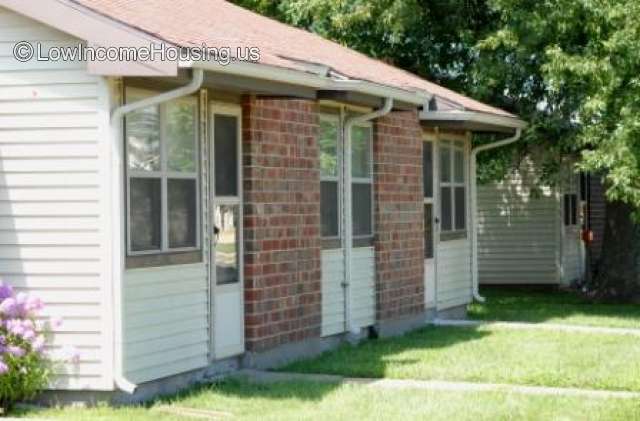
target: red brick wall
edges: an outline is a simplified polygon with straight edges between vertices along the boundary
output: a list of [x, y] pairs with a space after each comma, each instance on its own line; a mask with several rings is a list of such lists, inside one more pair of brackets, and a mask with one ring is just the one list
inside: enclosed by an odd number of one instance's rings
[[318, 124], [317, 108], [313, 102], [301, 100], [258, 98], [250, 96], [243, 98], [243, 144], [245, 273], [245, 329], [247, 350], [257, 352], [264, 351], [280, 345], [320, 335], [321, 311], [320, 259], [320, 198], [319, 153], [317, 142]]
[[424, 310], [424, 277], [423, 208], [422, 175], [422, 145], [421, 130], [417, 114], [413, 112], [395, 112], [375, 122], [374, 147], [375, 230], [376, 234], [375, 244], [377, 279], [377, 319], [381, 321], [421, 314]]

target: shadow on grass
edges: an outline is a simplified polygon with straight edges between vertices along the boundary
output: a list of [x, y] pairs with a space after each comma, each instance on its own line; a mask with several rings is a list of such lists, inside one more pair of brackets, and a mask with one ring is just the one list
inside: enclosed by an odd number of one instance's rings
[[423, 362], [420, 360], [409, 356], [408, 352], [415, 350], [422, 350], [446, 348], [451, 347], [463, 342], [479, 340], [492, 334], [488, 331], [481, 331], [475, 328], [466, 328], [446, 329], [430, 326], [409, 333], [400, 337], [369, 340], [355, 346], [343, 345], [336, 350], [327, 352], [314, 359], [296, 362], [278, 370], [302, 373], [316, 373], [340, 375], [349, 377], [384, 378], [390, 366], [415, 365]]
[[[580, 324], [591, 325], [635, 327], [640, 328], [640, 305], [634, 304], [614, 304], [594, 303], [587, 300], [575, 293], [547, 286], [510, 286], [490, 287], [484, 286], [480, 292], [488, 299], [486, 303], [476, 303], [469, 306], [469, 318], [484, 320], [517, 321], [540, 323], [553, 319], [590, 318]], [[596, 318], [609, 319], [599, 321]]]

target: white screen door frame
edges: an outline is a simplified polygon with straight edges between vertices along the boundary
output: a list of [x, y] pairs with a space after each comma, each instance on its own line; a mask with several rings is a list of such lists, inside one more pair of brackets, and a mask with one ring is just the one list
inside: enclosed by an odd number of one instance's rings
[[[243, 230], [242, 175], [241, 106], [216, 102], [209, 102], [209, 130], [210, 136], [209, 161], [210, 187], [209, 200], [210, 208], [208, 213], [210, 220], [208, 225], [210, 230], [210, 263], [209, 267], [211, 283], [210, 293], [211, 331], [211, 353], [212, 361], [244, 353], [245, 349], [244, 324]], [[236, 156], [225, 159], [237, 159], [237, 183], [235, 195], [217, 195], [215, 173], [216, 150], [215, 146], [216, 126], [216, 117], [236, 117], [237, 127], [236, 139], [237, 143]], [[218, 261], [223, 259], [233, 261], [229, 252], [230, 245], [226, 243], [233, 234], [234, 227], [236, 249], [235, 262], [237, 269], [237, 282], [223, 283], [218, 277]], [[232, 228], [227, 230], [227, 226]]]
[[[423, 148], [431, 148], [431, 169], [432, 193], [431, 197], [425, 197], [423, 193], [423, 213], [430, 207], [431, 211], [430, 218], [424, 217], [424, 224], [430, 224], [431, 240], [432, 245], [430, 258], [425, 255], [424, 264], [425, 309], [437, 308], [437, 257], [439, 237], [439, 230], [438, 217], [439, 213], [438, 190], [438, 179], [439, 175], [438, 166], [439, 158], [437, 138], [425, 135], [423, 139]], [[425, 225], [424, 229], [427, 230], [429, 226]], [[429, 247], [425, 243], [425, 250]], [[423, 183], [428, 181], [423, 179]], [[425, 235], [425, 241], [427, 240]]]

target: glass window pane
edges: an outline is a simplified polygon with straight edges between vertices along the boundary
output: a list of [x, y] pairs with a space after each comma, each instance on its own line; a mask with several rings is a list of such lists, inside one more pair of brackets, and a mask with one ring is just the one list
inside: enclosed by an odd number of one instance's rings
[[572, 193], [571, 198], [571, 221], [572, 225], [577, 225], [578, 211], [577, 195]]
[[433, 208], [433, 204], [424, 204], [424, 241], [425, 245], [424, 254], [425, 259], [429, 259], [434, 257], [433, 227], [433, 214], [432, 216]]
[[334, 181], [323, 181], [321, 184], [321, 198], [320, 202], [321, 212], [321, 231], [322, 237], [339, 237], [338, 208], [338, 183]]
[[371, 174], [371, 129], [368, 127], [354, 127], [352, 130], [352, 176], [360, 178], [369, 178]]
[[571, 224], [570, 210], [571, 206], [570, 202], [570, 198], [568, 194], [564, 194], [564, 225], [567, 226]]
[[320, 158], [321, 176], [338, 176], [338, 170], [337, 148], [338, 142], [338, 125], [336, 121], [320, 120], [320, 127], [319, 143], [320, 153]]
[[174, 101], [166, 104], [165, 113], [165, 133], [167, 144], [167, 166], [169, 171], [184, 172], [196, 172], [196, 151], [197, 147], [196, 124], [196, 107], [194, 103], [183, 101]]
[[129, 206], [130, 210], [130, 239], [132, 251], [140, 251], [159, 250], [161, 246], [161, 179], [157, 178], [130, 178], [130, 202]]
[[441, 143], [440, 150], [440, 177], [441, 182], [451, 182], [451, 151], [450, 147], [446, 146], [447, 145]]
[[433, 198], [433, 142], [423, 142], [423, 194], [425, 198]]
[[217, 205], [214, 210], [214, 222], [216, 279], [217, 285], [236, 283], [239, 281], [239, 233], [238, 229], [239, 215], [239, 205]]
[[[128, 168], [132, 170], [143, 171], [158, 171], [161, 169], [160, 152], [160, 114], [158, 106], [154, 106], [135, 111], [128, 114], [125, 119], [125, 133], [127, 145], [127, 154]], [[128, 95], [127, 102], [132, 103], [143, 98], [138, 96]]]
[[454, 170], [455, 182], [460, 183], [464, 183], [464, 152], [456, 149], [454, 157], [454, 163], [455, 167]]
[[197, 184], [195, 179], [168, 179], [167, 184], [168, 199], [169, 248], [174, 248], [197, 247]]
[[455, 187], [455, 230], [462, 230], [466, 229], [466, 195], [464, 187]]
[[214, 122], [214, 140], [215, 172], [215, 193], [219, 196], [238, 196], [238, 120], [236, 116], [220, 115], [215, 115]]
[[372, 235], [372, 188], [371, 184], [352, 183], [352, 213], [353, 221], [352, 225], [353, 229], [353, 236], [365, 236]]
[[452, 231], [452, 196], [451, 187], [441, 187], [441, 231]]

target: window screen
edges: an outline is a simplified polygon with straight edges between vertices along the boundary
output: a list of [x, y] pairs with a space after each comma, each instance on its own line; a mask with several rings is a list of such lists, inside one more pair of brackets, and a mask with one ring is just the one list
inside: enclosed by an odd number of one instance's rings
[[338, 191], [338, 181], [321, 181], [321, 196], [320, 200], [321, 204], [321, 233], [323, 237], [339, 237], [338, 208], [339, 204]]
[[433, 142], [423, 142], [423, 194], [425, 198], [433, 198]]
[[[336, 239], [340, 237], [339, 209], [340, 200], [339, 187], [340, 163], [338, 151], [339, 126], [337, 117], [322, 115], [320, 121], [320, 131], [318, 139], [319, 144], [321, 177], [320, 194], [321, 232], [322, 237], [326, 239]], [[337, 243], [332, 242], [331, 249], [335, 246], [339, 246], [339, 242]]]
[[[199, 204], [198, 181], [198, 161], [197, 104], [194, 98], [183, 98], [135, 111], [125, 116], [125, 129], [128, 190], [127, 204], [128, 212], [128, 255], [144, 252], [169, 252], [173, 250], [198, 247], [198, 208]], [[137, 101], [150, 95], [139, 90], [126, 89], [127, 102]]]
[[441, 187], [441, 227], [442, 231], [451, 231], [453, 227], [452, 202], [452, 196], [451, 187]]
[[214, 133], [215, 181], [215, 192], [217, 196], [236, 196], [238, 193], [238, 118], [235, 116], [223, 115], [219, 114], [214, 116]]
[[441, 240], [444, 241], [466, 237], [466, 220], [467, 216], [466, 209], [466, 171], [465, 146], [464, 142], [458, 141], [442, 140], [439, 142], [440, 152], [440, 189], [441, 195], [440, 199], [441, 219]]
[[197, 185], [195, 180], [185, 179], [169, 179], [168, 181], [169, 243], [169, 248], [179, 248], [196, 247], [197, 243], [197, 203], [196, 199], [197, 195], [196, 189]]
[[132, 178], [130, 181], [130, 219], [131, 251], [141, 251], [160, 250], [162, 246], [161, 241], [162, 221], [161, 182], [161, 178]]
[[372, 234], [372, 209], [371, 184], [361, 184], [353, 183], [352, 200], [353, 205], [352, 209], [353, 219], [353, 236], [367, 236]]
[[433, 221], [433, 204], [424, 204], [424, 244], [425, 242], [424, 257], [427, 259], [433, 258], [434, 256]]

